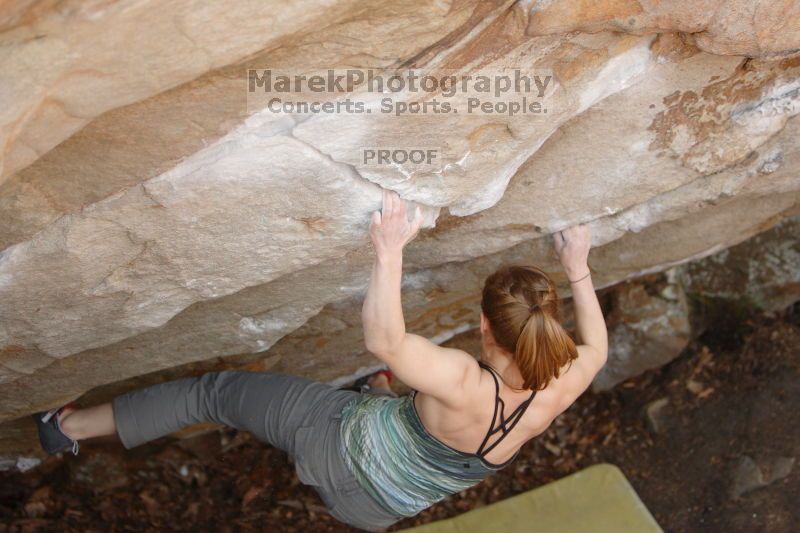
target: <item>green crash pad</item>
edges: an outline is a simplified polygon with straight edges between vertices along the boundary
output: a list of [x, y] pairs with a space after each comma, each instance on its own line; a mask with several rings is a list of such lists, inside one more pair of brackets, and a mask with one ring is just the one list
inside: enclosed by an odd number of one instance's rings
[[491, 532], [514, 533], [638, 533], [663, 532], [619, 468], [610, 464], [598, 464], [556, 481], [496, 503], [475, 509], [456, 517], [405, 530], [404, 533], [484, 533]]

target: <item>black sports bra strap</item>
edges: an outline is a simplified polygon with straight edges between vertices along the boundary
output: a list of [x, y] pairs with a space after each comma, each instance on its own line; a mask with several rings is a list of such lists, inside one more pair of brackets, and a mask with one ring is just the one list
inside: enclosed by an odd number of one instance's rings
[[[499, 383], [496, 377], [492, 371], [490, 371], [495, 383], [496, 391], [496, 398], [493, 415], [492, 421], [490, 427], [490, 431], [486, 435], [477, 452], [477, 456], [482, 456], [481, 449], [487, 444], [488, 440], [493, 433], [492, 428], [494, 427], [498, 409], [499, 389], [500, 391]], [[484, 368], [490, 369], [492, 368], [479, 360], [479, 365]], [[501, 421], [503, 416], [501, 411]]]
[[[516, 425], [521, 419], [524, 411], [515, 411], [514, 415], [519, 414], [512, 422], [510, 426], [507, 429], [501, 426], [496, 429], [503, 429], [503, 434], [493, 444], [483, 451], [483, 457], [487, 454], [502, 441], [505, 437]], [[527, 407], [531, 400], [529, 399], [519, 406], [521, 407]], [[508, 420], [512, 420], [513, 416], [508, 418]]]
[[[480, 446], [476, 455], [483, 457], [496, 447], [515, 426], [521, 419], [526, 409], [533, 399], [537, 391], [533, 391], [530, 397], [519, 405], [508, 418], [504, 417], [502, 407], [500, 411], [501, 424], [496, 428], [494, 428], [499, 403], [504, 407], [504, 403], [499, 394], [500, 387], [494, 369], [481, 361], [478, 361], [480, 366], [489, 370], [495, 382], [496, 390], [495, 407], [492, 422], [489, 430]], [[488, 448], [483, 450], [491, 436], [502, 430], [503, 434]], [[512, 421], [510, 427], [506, 428], [505, 426], [508, 421]]]

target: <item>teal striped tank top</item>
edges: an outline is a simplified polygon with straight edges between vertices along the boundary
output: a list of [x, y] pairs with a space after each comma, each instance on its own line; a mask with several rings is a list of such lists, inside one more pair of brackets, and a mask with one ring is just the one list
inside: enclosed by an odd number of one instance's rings
[[399, 517], [413, 516], [449, 495], [457, 493], [477, 484], [490, 474], [503, 468], [515, 459], [519, 451], [511, 459], [500, 465], [490, 463], [478, 455], [455, 450], [429, 433], [422, 424], [414, 404], [415, 390], [411, 394], [398, 398], [367, 393], [361, 394], [343, 408], [340, 430], [341, 451], [347, 465], [354, 474], [360, 486], [376, 500], [383, 508]]

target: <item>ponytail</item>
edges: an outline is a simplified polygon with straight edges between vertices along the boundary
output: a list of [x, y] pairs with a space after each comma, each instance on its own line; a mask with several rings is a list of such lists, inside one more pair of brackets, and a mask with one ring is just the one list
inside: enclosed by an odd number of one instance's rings
[[558, 378], [563, 367], [578, 357], [576, 345], [559, 322], [559, 303], [554, 284], [544, 272], [534, 266], [513, 265], [502, 267], [487, 278], [482, 295], [481, 308], [489, 323], [493, 337], [497, 344], [512, 356], [523, 377], [525, 390], [543, 390], [553, 377]]
[[553, 377], [558, 378], [562, 367], [577, 357], [577, 349], [573, 340], [567, 333], [558, 321], [537, 304], [533, 309], [520, 334], [515, 347], [514, 359], [524, 379], [523, 389], [530, 390], [543, 390]]

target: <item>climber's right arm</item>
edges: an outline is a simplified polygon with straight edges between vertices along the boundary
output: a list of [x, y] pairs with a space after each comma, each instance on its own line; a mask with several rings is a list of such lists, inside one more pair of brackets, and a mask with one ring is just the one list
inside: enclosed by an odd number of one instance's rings
[[555, 250], [563, 267], [571, 286], [578, 334], [581, 343], [586, 345], [603, 358], [607, 355], [608, 350], [607, 327], [592, 283], [590, 270], [588, 266], [588, 257], [591, 244], [591, 237], [589, 227], [585, 225], [578, 225], [556, 233], [554, 237]]

